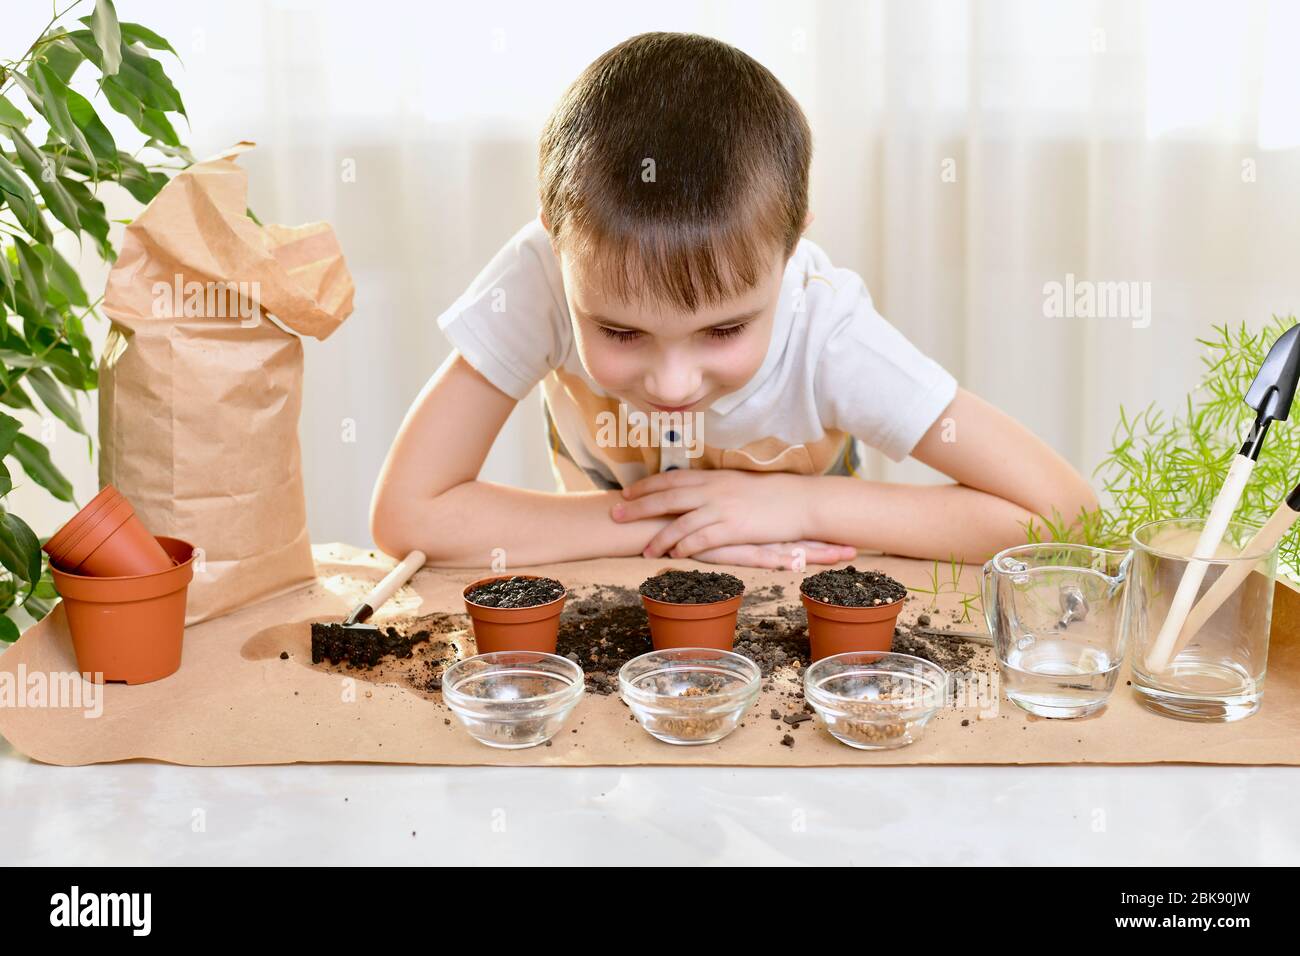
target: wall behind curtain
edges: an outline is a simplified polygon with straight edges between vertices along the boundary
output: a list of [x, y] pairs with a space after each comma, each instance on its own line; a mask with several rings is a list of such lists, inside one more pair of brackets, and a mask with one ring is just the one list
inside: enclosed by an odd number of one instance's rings
[[[664, 29], [704, 32], [737, 45], [773, 69], [805, 107], [816, 134], [811, 235], [838, 263], [862, 272], [882, 312], [969, 387], [1023, 420], [1086, 472], [1101, 459], [1120, 403], [1177, 402], [1199, 370], [1196, 337], [1217, 322], [1262, 324], [1272, 312], [1300, 311], [1300, 103], [1292, 67], [1300, 36], [1296, 5], [1284, 3], [961, 2], [741, 2], [412, 4], [234, 0], [205, 8], [153, 0], [118, 0], [121, 18], [142, 22], [173, 40], [185, 62], [173, 71], [190, 110], [194, 151], [203, 156], [242, 138], [261, 144], [244, 162], [251, 175], [251, 204], [264, 221], [329, 220], [338, 230], [358, 285], [356, 313], [327, 343], [308, 342], [305, 409], [301, 425], [311, 526], [315, 540], [369, 543], [365, 512], [375, 474], [406, 406], [448, 351], [434, 319], [514, 230], [535, 213], [535, 143], [541, 124], [569, 81], [597, 54], [637, 31]], [[1044, 283], [1080, 280], [1151, 283], [1151, 322], [1145, 329], [1126, 319], [1057, 319], [1044, 316]], [[494, 449], [482, 477], [538, 488], [550, 488], [536, 393], [518, 407]], [[83, 444], [61, 432], [53, 450], [85, 501], [97, 484]], [[15, 505], [48, 534], [69, 511], [20, 488]], [[7, 33], [6, 47], [27, 42], [45, 19], [35, 3]], [[874, 458], [872, 477], [928, 480], [925, 468]], [[115, 197], [116, 215], [132, 215], [130, 199]], [[102, 285], [103, 274], [87, 265], [87, 283]]]

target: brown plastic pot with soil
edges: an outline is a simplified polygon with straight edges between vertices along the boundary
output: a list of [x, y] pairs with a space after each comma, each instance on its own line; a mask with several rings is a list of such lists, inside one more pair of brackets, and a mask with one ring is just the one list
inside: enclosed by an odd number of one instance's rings
[[882, 572], [858, 570], [850, 564], [847, 568], [827, 570], [809, 576], [801, 583], [801, 599], [807, 612], [811, 654], [814, 661], [836, 654], [865, 651], [890, 651], [897, 619], [907, 594], [907, 587]]
[[146, 575], [166, 571], [174, 565], [172, 559], [138, 519], [130, 502], [120, 495], [112, 485], [106, 485], [95, 497], [46, 542], [43, 548], [49, 556], [51, 565], [68, 574], [95, 577], [117, 577]]
[[146, 683], [169, 676], [180, 667], [188, 586], [193, 576], [193, 547], [176, 538], [158, 537], [155, 542], [169, 562], [166, 570], [140, 575], [97, 577], [68, 573], [52, 565], [51, 573], [66, 614], [79, 670], [98, 681], [119, 681], [131, 684]]
[[472, 622], [477, 650], [480, 654], [504, 651], [532, 651], [555, 654], [560, 617], [567, 595], [564, 584], [552, 578], [533, 575], [499, 575], [475, 581], [463, 590], [464, 603]]
[[708, 648], [731, 651], [733, 647], [738, 613], [744, 595], [744, 583], [733, 575], [722, 572], [667, 570], [646, 579], [638, 588], [648, 617], [653, 645], [656, 650], [679, 648]]

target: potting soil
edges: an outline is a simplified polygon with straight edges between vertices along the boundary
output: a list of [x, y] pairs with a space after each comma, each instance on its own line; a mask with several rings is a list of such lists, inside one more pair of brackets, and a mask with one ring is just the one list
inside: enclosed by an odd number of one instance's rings
[[552, 578], [540, 577], [510, 576], [486, 583], [470, 591], [467, 596], [472, 603], [483, 606], [498, 608], [521, 608], [538, 606], [551, 603], [563, 595], [565, 590], [563, 584]]
[[647, 578], [639, 587], [641, 594], [654, 600], [675, 604], [707, 604], [730, 599], [744, 591], [744, 583], [737, 577], [728, 573], [694, 570], [669, 570]]
[[850, 607], [862, 607], [892, 603], [906, 596], [907, 590], [904, 585], [879, 571], [861, 571], [850, 565], [842, 569], [831, 569], [808, 576], [801, 584], [801, 591], [809, 597], [828, 604]]

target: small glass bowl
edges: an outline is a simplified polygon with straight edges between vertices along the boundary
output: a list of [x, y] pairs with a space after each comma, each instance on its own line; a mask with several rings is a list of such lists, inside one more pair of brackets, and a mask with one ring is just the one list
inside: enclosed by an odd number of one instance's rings
[[441, 681], [444, 700], [473, 737], [487, 746], [505, 749], [522, 749], [542, 744], [557, 734], [584, 692], [584, 676], [580, 667], [568, 659], [553, 654], [525, 651], [501, 651], [474, 656], [454, 664], [445, 670]]
[[758, 697], [762, 674], [754, 661], [733, 652], [706, 648], [673, 648], [650, 652], [627, 662], [619, 671], [620, 694], [644, 730], [662, 742], [678, 745], [695, 745], [717, 742], [733, 731], [741, 718]]
[[851, 652], [824, 658], [807, 667], [804, 676], [804, 694], [833, 737], [851, 747], [867, 750], [891, 749], [908, 745], [918, 739], [927, 723], [947, 700], [948, 673], [934, 663], [912, 655], [884, 652]]

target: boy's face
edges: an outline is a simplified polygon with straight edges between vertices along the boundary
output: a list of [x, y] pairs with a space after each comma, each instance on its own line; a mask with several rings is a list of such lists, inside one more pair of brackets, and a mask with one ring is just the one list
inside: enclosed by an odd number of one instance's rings
[[754, 287], [734, 299], [691, 312], [653, 303], [623, 303], [615, 296], [605, 294], [595, 274], [583, 268], [582, 261], [561, 251], [559, 256], [579, 356], [590, 377], [603, 389], [644, 412], [703, 411], [715, 400], [744, 386], [757, 372], [767, 353], [786, 260], [784, 254], [774, 253], [769, 269]]

